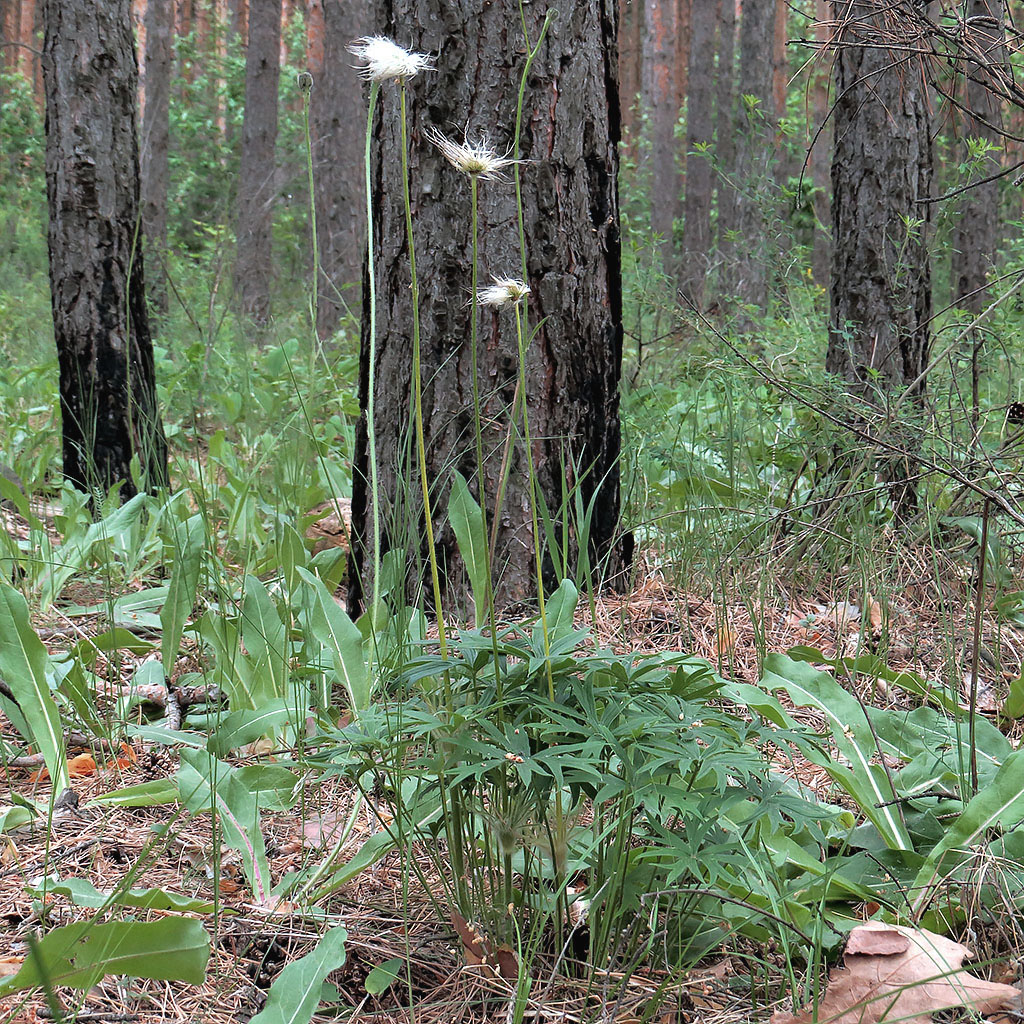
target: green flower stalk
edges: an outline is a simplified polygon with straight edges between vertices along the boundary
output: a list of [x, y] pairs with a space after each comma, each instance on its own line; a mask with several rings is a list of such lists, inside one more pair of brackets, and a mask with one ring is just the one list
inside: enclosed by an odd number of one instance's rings
[[413, 335], [413, 391], [416, 438], [431, 578], [438, 629], [439, 646], [442, 658], [447, 658], [447, 642], [430, 502], [429, 483], [427, 474], [424, 426], [422, 408], [422, 371], [418, 281], [416, 267], [409, 181], [406, 84], [403, 78], [400, 91], [401, 153], [403, 194], [411, 278]]
[[[369, 289], [369, 357], [367, 415], [367, 437], [371, 481], [373, 586], [370, 610], [373, 624], [378, 623], [381, 552], [380, 506], [375, 421], [376, 354], [376, 289], [372, 208], [371, 158], [372, 123], [381, 82], [394, 79], [401, 83], [401, 98], [403, 157], [407, 224], [411, 225], [409, 214], [408, 175], [406, 152], [405, 83], [420, 72], [433, 69], [434, 60], [430, 55], [417, 53], [404, 49], [385, 37], [371, 36], [352, 41], [346, 49], [362, 62], [359, 74], [371, 83], [364, 155]], [[414, 318], [418, 333], [418, 308], [411, 229], [409, 233], [410, 254], [413, 266]]]

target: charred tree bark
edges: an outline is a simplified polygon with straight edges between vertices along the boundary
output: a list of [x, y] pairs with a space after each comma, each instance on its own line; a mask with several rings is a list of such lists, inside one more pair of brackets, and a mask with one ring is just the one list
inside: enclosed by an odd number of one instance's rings
[[[903, 32], [912, 31], [913, 18], [886, 0], [847, 0], [836, 7], [841, 33], [835, 58], [837, 99], [835, 109], [832, 179], [833, 261], [831, 283], [831, 319], [826, 368], [844, 379], [853, 391], [863, 397], [910, 384], [921, 375], [927, 360], [931, 303], [930, 261], [927, 246], [931, 207], [929, 202], [932, 174], [932, 151], [929, 127], [927, 85], [919, 58], [897, 46]], [[913, 36], [905, 44], [913, 50]]]
[[[365, 119], [361, 90], [355, 85], [345, 45], [371, 31], [364, 6], [345, 0], [314, 0], [322, 20], [322, 59], [313, 63], [314, 84], [310, 102], [318, 244], [320, 267], [318, 276], [317, 330], [320, 338], [328, 338], [338, 327], [344, 308], [341, 293], [345, 286], [359, 281], [365, 246], [365, 207], [363, 160], [364, 134], [356, 128]], [[348, 303], [355, 306], [352, 289], [348, 291]]]
[[150, 0], [145, 11], [144, 103], [143, 110], [141, 148], [142, 215], [144, 233], [148, 244], [149, 294], [153, 307], [163, 313], [167, 313], [168, 299], [164, 264], [167, 248], [169, 165], [169, 107], [172, 61], [173, 6], [169, 3]]
[[143, 487], [154, 490], [168, 485], [166, 442], [156, 402], [152, 348], [144, 290], [139, 201], [139, 159], [135, 116], [137, 79], [129, 0], [45, 0], [44, 71], [46, 102], [46, 172], [49, 214], [48, 242], [53, 315], [60, 370], [64, 474], [76, 486], [88, 492], [124, 481], [122, 496], [134, 495], [137, 487], [131, 476], [131, 458], [138, 457]]
[[280, 0], [261, 0], [249, 10], [246, 62], [246, 87], [239, 183], [236, 271], [236, 289], [243, 315], [261, 325], [270, 317], [270, 291], [272, 276], [272, 226], [276, 182], [275, 151], [278, 123], [278, 91], [282, 8]]
[[[523, 451], [521, 425], [510, 429], [519, 364], [513, 311], [484, 308], [480, 314], [479, 350], [487, 523], [498, 523], [494, 571], [499, 605], [534, 596], [534, 545], [546, 542], [531, 533], [526, 459], [532, 458], [546, 505], [557, 523], [563, 521], [563, 487], [579, 489], [583, 508], [594, 507], [587, 540], [592, 565], [618, 570], [628, 546], [618, 534], [620, 429], [618, 388], [622, 345], [622, 302], [617, 183], [619, 126], [615, 0], [560, 1], [524, 7], [531, 42], [537, 40], [546, 6], [558, 11], [528, 78], [524, 103], [521, 166], [529, 298], [528, 331], [536, 330], [526, 358], [526, 395], [534, 450]], [[511, 143], [525, 49], [516, 0], [481, 5], [473, 0], [377, 0], [376, 30], [412, 43], [415, 50], [438, 54], [437, 71], [418, 76], [408, 87], [412, 204], [421, 304], [425, 431], [439, 554], [451, 598], [465, 606], [465, 577], [445, 514], [452, 470], [459, 469], [476, 495], [476, 462], [471, 398], [469, 296], [471, 236], [469, 184], [423, 137], [427, 126], [486, 134], [500, 152]], [[404, 551], [404, 565], [422, 567], [422, 511], [413, 458], [407, 455], [410, 434], [411, 298], [401, 175], [397, 85], [386, 84], [378, 106], [373, 193], [378, 292], [376, 421], [385, 546]], [[480, 276], [521, 276], [515, 191], [512, 184], [480, 183]], [[359, 584], [368, 537], [367, 434], [365, 420], [359, 425], [354, 479], [352, 605], [360, 604]], [[365, 411], [368, 384], [367, 305], [364, 301], [360, 403]], [[505, 498], [496, 516], [495, 500], [505, 451], [510, 451]], [[571, 546], [582, 542], [573, 524]]]
[[718, 0], [706, 0], [694, 5], [691, 16], [686, 139], [686, 184], [684, 200], [683, 255], [680, 287], [685, 298], [699, 308], [703, 307], [705, 281], [710, 258], [711, 238], [711, 204], [713, 187], [710, 154], [704, 156], [703, 150], [710, 150], [713, 141], [712, 96], [715, 56], [715, 33], [720, 7]]

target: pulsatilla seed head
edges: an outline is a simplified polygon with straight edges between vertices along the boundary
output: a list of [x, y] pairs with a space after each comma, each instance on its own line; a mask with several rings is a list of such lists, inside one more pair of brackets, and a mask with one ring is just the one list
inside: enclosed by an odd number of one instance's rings
[[515, 279], [492, 277], [492, 284], [478, 291], [477, 299], [481, 304], [499, 308], [517, 303], [530, 293], [530, 288], [523, 282]]
[[364, 64], [359, 70], [361, 76], [370, 81], [379, 82], [394, 79], [404, 82], [412, 78], [420, 72], [434, 69], [434, 57], [428, 54], [417, 53], [403, 48], [391, 40], [381, 36], [369, 36], [354, 40], [346, 49]]
[[437, 147], [450, 164], [463, 174], [481, 180], [508, 181], [507, 176], [502, 173], [505, 168], [518, 162], [510, 157], [509, 152], [500, 155], [488, 145], [486, 137], [482, 136], [478, 142], [472, 143], [465, 136], [463, 142], [459, 143], [449, 138], [436, 128], [430, 126], [425, 133], [427, 139]]

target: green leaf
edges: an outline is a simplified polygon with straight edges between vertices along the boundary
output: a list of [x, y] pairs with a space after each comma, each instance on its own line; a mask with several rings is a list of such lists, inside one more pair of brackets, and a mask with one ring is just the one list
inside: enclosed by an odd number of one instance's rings
[[0, 582], [0, 674], [10, 689], [31, 732], [30, 738], [42, 754], [56, 793], [68, 787], [69, 781], [63, 735], [58, 708], [51, 694], [47, 678], [49, 654], [30, 624], [27, 604], [22, 595], [7, 583]]
[[260, 707], [267, 701], [284, 695], [287, 672], [287, 631], [277, 607], [262, 583], [255, 576], [245, 576], [245, 593], [242, 605], [242, 641], [254, 665], [254, 685], [253, 695], [256, 707]]
[[[578, 591], [572, 581], [565, 579], [554, 593], [548, 598], [545, 608], [549, 643], [553, 647], [561, 640], [568, 638], [573, 632], [573, 619], [578, 601]], [[533, 644], [538, 655], [543, 655], [544, 651], [543, 625], [539, 621], [533, 631]]]
[[207, 746], [210, 752], [218, 756], [223, 756], [262, 737], [275, 735], [294, 718], [294, 711], [283, 698], [276, 698], [263, 705], [258, 709], [239, 709], [223, 717], [216, 731], [210, 736]]
[[398, 978], [400, 973], [406, 962], [403, 958], [397, 957], [388, 960], [372, 969], [365, 979], [364, 986], [368, 994], [376, 996], [387, 990]]
[[1008, 756], [992, 782], [971, 799], [958, 817], [947, 829], [942, 839], [934, 846], [913, 883], [912, 891], [917, 894], [914, 905], [915, 912], [919, 912], [931, 896], [932, 883], [938, 878], [949, 874], [952, 869], [970, 855], [972, 847], [984, 841], [990, 830], [1016, 828], [1024, 818], [1024, 750], [1017, 750]]
[[482, 626], [486, 615], [488, 588], [488, 565], [484, 518], [481, 508], [473, 497], [463, 476], [456, 471], [453, 477], [448, 509], [449, 520], [456, 537], [459, 551], [465, 564], [473, 595], [475, 624], [478, 629]]
[[11, 831], [33, 820], [36, 815], [31, 808], [23, 806], [8, 806], [0, 809], [0, 833]]
[[[778, 654], [771, 654], [765, 659], [763, 675], [758, 685], [771, 693], [782, 688], [798, 706], [813, 707], [824, 717], [834, 742], [850, 767], [834, 763], [832, 759], [806, 745], [801, 746], [802, 752], [829, 772], [830, 776], [856, 800], [862, 812], [877, 827], [890, 849], [912, 850], [912, 842], [894, 802], [897, 796], [883, 768], [872, 761], [876, 753], [871, 727], [861, 703], [845, 690], [828, 674], [816, 671], [809, 665]], [[780, 716], [774, 708], [769, 714], [770, 721]], [[789, 726], [790, 720], [787, 714], [781, 719]]]
[[251, 1019], [250, 1024], [308, 1024], [320, 1003], [323, 983], [328, 974], [345, 964], [347, 931], [342, 927], [336, 927], [327, 931], [315, 948], [308, 954], [286, 965], [270, 987], [265, 1008]]
[[106, 975], [124, 976], [202, 984], [210, 954], [210, 937], [199, 921], [191, 918], [169, 917], [150, 922], [113, 922], [95, 924], [91, 921], [79, 922], [54, 929], [40, 940], [17, 974], [0, 983], [0, 997], [44, 985], [90, 989]]
[[145, 782], [115, 790], [96, 796], [87, 803], [86, 807], [101, 806], [124, 807], [148, 807], [177, 802], [179, 798], [179, 788], [174, 778], [149, 780]]
[[[105, 908], [114, 905], [151, 910], [206, 914], [214, 912], [216, 906], [213, 901], [195, 898], [158, 888], [116, 890], [105, 892], [98, 890], [85, 878], [70, 878], [48, 882], [45, 886], [45, 893], [66, 896], [74, 905], [94, 909]], [[29, 891], [40, 899], [44, 887], [40, 886]]]
[[258, 902], [265, 903], [270, 892], [270, 873], [259, 817], [260, 808], [258, 798], [242, 781], [233, 767], [201, 751], [183, 749], [180, 753], [181, 762], [177, 775], [177, 779], [182, 801], [191, 813], [215, 812], [218, 816], [225, 842], [240, 854], [248, 881]]
[[1013, 719], [1024, 717], [1024, 672], [1020, 676], [1010, 682], [1008, 695], [1002, 706], [1001, 713], [1006, 717]]
[[317, 637], [330, 651], [337, 676], [347, 690], [352, 712], [355, 717], [369, 706], [371, 693], [371, 682], [364, 655], [362, 634], [346, 613], [339, 606], [320, 579], [301, 567], [297, 573], [311, 590], [314, 600], [311, 617], [313, 628]]
[[167, 599], [159, 613], [162, 627], [161, 650], [162, 662], [169, 675], [176, 660], [184, 625], [194, 606], [198, 587], [205, 540], [205, 523], [202, 515], [198, 512], [183, 523], [176, 523], [173, 528], [175, 555], [168, 590]]

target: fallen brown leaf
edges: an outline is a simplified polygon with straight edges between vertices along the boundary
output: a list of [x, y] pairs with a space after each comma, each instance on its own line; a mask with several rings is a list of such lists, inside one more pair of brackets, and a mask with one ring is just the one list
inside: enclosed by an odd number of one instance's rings
[[467, 964], [474, 966], [479, 965], [490, 966], [494, 972], [507, 981], [517, 981], [519, 970], [517, 954], [506, 944], [495, 947], [488, 938], [479, 931], [477, 926], [469, 923], [458, 912], [452, 911], [450, 917], [453, 926], [461, 939]]
[[973, 955], [967, 947], [931, 932], [872, 921], [852, 930], [844, 955], [844, 967], [832, 970], [826, 994], [816, 1008], [809, 1006], [796, 1014], [776, 1013], [771, 1024], [877, 1024], [882, 1021], [899, 1021], [903, 1024], [930, 1024], [933, 1012], [954, 1007], [970, 1007], [981, 1012], [1022, 1008], [1022, 992], [1014, 986], [985, 981], [960, 968], [965, 958]]

